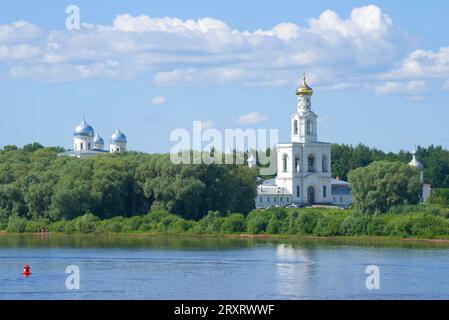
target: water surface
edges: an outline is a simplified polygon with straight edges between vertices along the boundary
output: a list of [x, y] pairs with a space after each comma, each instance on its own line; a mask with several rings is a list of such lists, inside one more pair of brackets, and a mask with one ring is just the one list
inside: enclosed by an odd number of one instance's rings
[[[444, 244], [407, 242], [387, 244], [323, 240], [238, 239], [176, 236], [130, 237], [56, 236], [52, 235], [48, 237], [30, 236], [0, 236], [0, 299], [449, 299], [449, 246]], [[365, 285], [366, 277], [365, 270], [368, 265], [377, 265], [380, 270], [380, 290], [368, 290]], [[65, 285], [68, 275], [65, 271], [68, 265], [77, 265], [80, 270], [81, 290], [68, 290]], [[28, 279], [21, 275], [23, 263], [28, 263], [33, 273]]]

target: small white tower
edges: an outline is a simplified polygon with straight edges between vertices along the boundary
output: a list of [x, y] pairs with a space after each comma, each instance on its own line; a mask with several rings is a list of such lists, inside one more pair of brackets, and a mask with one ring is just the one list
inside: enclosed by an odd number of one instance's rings
[[74, 133], [74, 150], [80, 152], [92, 150], [94, 146], [93, 140], [94, 136], [94, 130], [91, 126], [87, 124], [84, 118], [83, 118], [82, 122], [75, 128]]
[[423, 175], [423, 164], [419, 161], [417, 160], [416, 153], [416, 149], [413, 149], [412, 154], [412, 159], [409, 163], [409, 165], [418, 169], [420, 173], [420, 180], [422, 184], [424, 182]]
[[315, 113], [311, 110], [311, 97], [313, 94], [312, 88], [307, 85], [305, 75], [296, 91], [297, 101], [297, 109], [295, 113], [291, 116], [291, 141], [303, 143], [308, 142], [317, 142], [317, 117]]
[[257, 161], [253, 154], [252, 154], [248, 157], [247, 161], [249, 168], [252, 168], [256, 166], [257, 162]]
[[94, 150], [103, 150], [104, 148], [104, 141], [102, 137], [97, 133], [95, 133], [94, 140], [93, 139], [94, 145]]
[[121, 129], [117, 129], [112, 135], [110, 141], [110, 152], [112, 153], [119, 152], [117, 153], [126, 152], [126, 148], [127, 140], [126, 136], [119, 130]]

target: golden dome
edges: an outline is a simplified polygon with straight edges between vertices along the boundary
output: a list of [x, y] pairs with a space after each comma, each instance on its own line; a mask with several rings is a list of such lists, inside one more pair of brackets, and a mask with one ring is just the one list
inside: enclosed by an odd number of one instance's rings
[[313, 92], [312, 88], [307, 85], [305, 76], [304, 76], [299, 87], [296, 90], [296, 95], [307, 95], [311, 96], [313, 93]]

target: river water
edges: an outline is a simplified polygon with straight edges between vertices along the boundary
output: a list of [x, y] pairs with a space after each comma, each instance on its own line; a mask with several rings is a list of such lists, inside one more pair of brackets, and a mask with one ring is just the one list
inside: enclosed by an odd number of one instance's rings
[[[397, 243], [380, 243], [316, 240], [239, 239], [177, 236], [124, 237], [58, 236], [0, 236], [0, 299], [449, 299], [449, 245], [445, 244], [415, 242]], [[69, 290], [66, 286], [67, 278], [73, 279], [77, 274], [66, 274], [67, 266], [76, 266], [79, 270], [79, 289]], [[380, 272], [370, 276], [378, 279], [379, 289], [368, 289], [366, 267], [375, 265]], [[22, 267], [26, 262], [31, 266], [32, 275], [28, 277], [21, 276]]]

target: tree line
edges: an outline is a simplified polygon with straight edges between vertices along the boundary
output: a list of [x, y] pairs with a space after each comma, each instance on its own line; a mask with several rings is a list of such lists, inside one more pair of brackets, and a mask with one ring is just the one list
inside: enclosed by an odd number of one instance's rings
[[[164, 210], [188, 220], [201, 220], [210, 210], [225, 215], [231, 213], [240, 213], [246, 216], [255, 206], [257, 171], [245, 165], [214, 164], [176, 165], [171, 162], [168, 154], [148, 154], [133, 152], [122, 154], [107, 154], [85, 159], [56, 156], [63, 148], [45, 148], [37, 142], [21, 147], [11, 145], [0, 148], [0, 223], [5, 227], [11, 216], [34, 220], [45, 219], [49, 221], [72, 220], [89, 212], [102, 219], [137, 216], [156, 210]], [[360, 185], [354, 197], [361, 199], [358, 208], [363, 212], [386, 212], [393, 206], [417, 203], [420, 187], [416, 172], [397, 165], [387, 165], [385, 161], [406, 164], [411, 160], [411, 154], [404, 151], [397, 153], [387, 153], [366, 146], [332, 145], [332, 174], [346, 180], [353, 171], [351, 183]], [[449, 188], [449, 152], [440, 147], [417, 148], [418, 159], [423, 162], [425, 179], [436, 190], [431, 199], [433, 203], [447, 205], [449, 193], [445, 188]], [[388, 173], [391, 179], [374, 184], [367, 178], [370, 173], [378, 175], [381, 169]], [[395, 192], [389, 194], [385, 193], [385, 185]], [[372, 163], [374, 168], [361, 169]], [[383, 165], [375, 165], [379, 160]]]
[[103, 219], [119, 216], [127, 217], [145, 214], [151, 210], [166, 210], [186, 219], [198, 220], [212, 210], [224, 214], [228, 212], [240, 212], [246, 214], [253, 209], [256, 192], [256, 178], [257, 172], [244, 165], [173, 165], [168, 154], [148, 154], [133, 152], [122, 154], [108, 154], [82, 159], [58, 156], [59, 148], [46, 148], [36, 143], [22, 147], [6, 146], [0, 152], [0, 223], [6, 224], [10, 216], [15, 216], [33, 220], [46, 219], [50, 221], [70, 220], [90, 212]]

